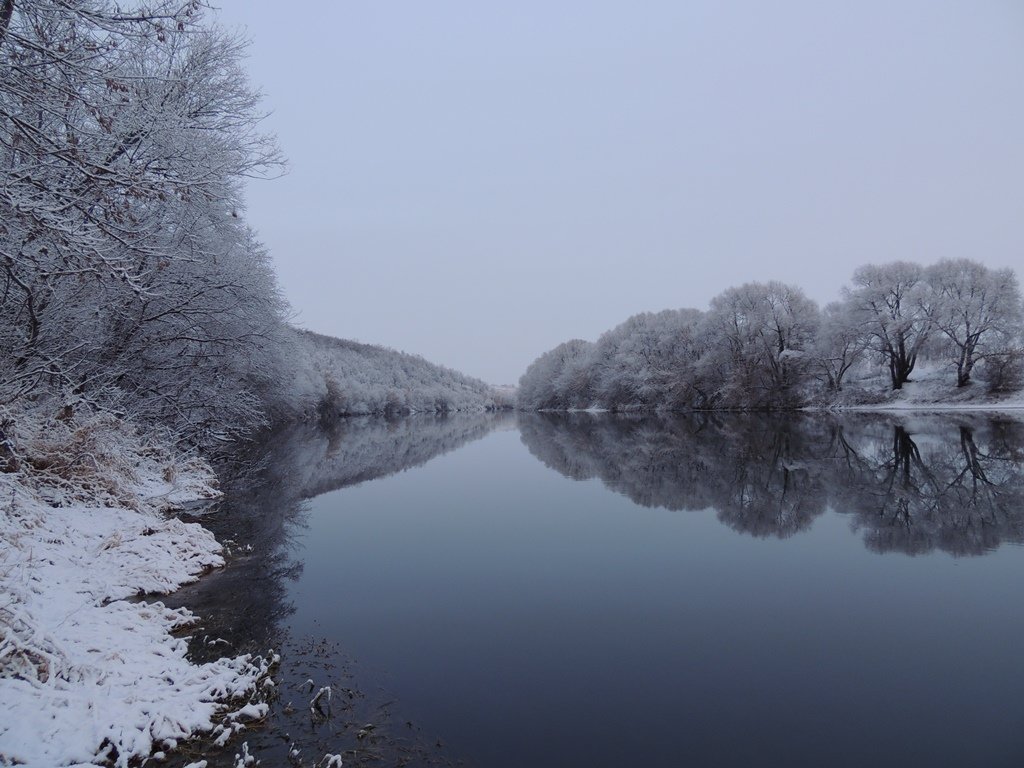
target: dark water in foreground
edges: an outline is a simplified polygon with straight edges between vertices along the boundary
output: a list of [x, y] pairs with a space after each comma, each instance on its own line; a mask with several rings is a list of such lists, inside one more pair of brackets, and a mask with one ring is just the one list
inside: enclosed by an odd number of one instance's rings
[[[443, 743], [444, 760], [479, 766], [1018, 766], [1024, 764], [1024, 498], [1024, 423], [993, 415], [633, 418], [582, 414], [364, 424], [315, 449], [263, 492], [261, 503], [303, 509], [281, 523], [278, 545], [267, 546], [266, 562], [288, 561], [277, 576], [260, 558], [244, 582], [273, 584], [272, 614], [258, 620], [298, 637], [326, 638], [359, 664], [363, 682], [394, 697], [395, 718], [414, 723], [421, 744]], [[384, 750], [380, 765], [400, 763]], [[300, 506], [294, 499], [324, 491]]]

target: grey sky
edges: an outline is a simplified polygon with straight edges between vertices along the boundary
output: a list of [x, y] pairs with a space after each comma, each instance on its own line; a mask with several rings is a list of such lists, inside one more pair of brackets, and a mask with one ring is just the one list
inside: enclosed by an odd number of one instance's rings
[[705, 308], [710, 298], [729, 285], [774, 278], [801, 285], [819, 302], [832, 299], [857, 265], [872, 261], [970, 256], [995, 266], [1024, 267], [1024, 2], [1017, 0], [788, 1], [562, 2], [310, 2], [285, 5], [267, 0], [222, 0], [221, 20], [246, 27], [254, 42], [249, 69], [274, 113], [268, 121], [290, 161], [290, 175], [249, 190], [249, 219], [274, 254], [283, 286], [304, 327], [403, 349], [497, 383], [513, 383], [536, 355], [571, 337], [593, 338], [637, 311], [687, 306]]

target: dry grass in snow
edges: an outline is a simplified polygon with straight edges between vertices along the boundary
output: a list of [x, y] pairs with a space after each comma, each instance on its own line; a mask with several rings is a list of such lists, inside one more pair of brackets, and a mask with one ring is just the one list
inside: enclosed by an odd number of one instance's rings
[[128, 764], [221, 723], [229, 709], [243, 708], [258, 679], [266, 674], [271, 661], [243, 656], [193, 665], [186, 657], [186, 640], [169, 634], [195, 620], [186, 610], [170, 610], [160, 603], [128, 602], [124, 598], [146, 593], [166, 593], [223, 563], [220, 546], [208, 531], [165, 514], [178, 502], [217, 495], [213, 475], [203, 461], [179, 459], [168, 443], [146, 438], [116, 419], [101, 416], [83, 422], [5, 414], [0, 490], [0, 763], [48, 766]]

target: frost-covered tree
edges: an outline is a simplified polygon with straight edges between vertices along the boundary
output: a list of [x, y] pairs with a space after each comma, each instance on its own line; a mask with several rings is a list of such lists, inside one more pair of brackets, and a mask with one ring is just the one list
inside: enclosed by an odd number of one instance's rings
[[556, 409], [598, 407], [615, 411], [684, 409], [706, 405], [707, 396], [696, 376], [696, 364], [703, 351], [700, 329], [703, 315], [698, 310], [682, 309], [634, 315], [601, 336], [595, 344], [576, 340], [553, 350], [537, 360], [521, 381], [518, 402], [520, 409]]
[[956, 370], [957, 387], [963, 387], [970, 382], [973, 369], [978, 362], [993, 357], [1005, 357], [1012, 354], [1020, 343], [1022, 313], [1020, 289], [1013, 271], [1008, 269], [994, 270], [967, 259], [941, 261], [927, 268], [924, 275], [929, 289], [924, 307], [932, 324], [944, 336], [945, 346], [952, 354]]
[[842, 391], [844, 378], [849, 371], [862, 357], [868, 345], [868, 337], [858, 325], [856, 318], [851, 315], [849, 304], [834, 301], [824, 308], [811, 356], [814, 366], [824, 380], [828, 390], [834, 392]]
[[276, 169], [279, 160], [273, 141], [259, 131], [258, 93], [249, 86], [240, 64], [245, 42], [207, 23], [200, 3], [189, 0], [146, 0], [127, 6], [108, 0], [11, 0], [0, 6], [0, 315], [0, 400], [38, 395], [41, 386], [78, 400], [164, 419], [195, 434], [250, 426], [260, 417], [260, 385], [275, 376], [273, 331], [280, 326], [283, 309], [265, 253], [240, 219], [242, 180]]
[[418, 356], [381, 347], [339, 339], [307, 331], [288, 328], [285, 332], [287, 345], [292, 351], [289, 361], [289, 386], [279, 393], [276, 406], [289, 415], [317, 416], [327, 423], [348, 416], [495, 410], [505, 407], [505, 396], [481, 381], [445, 367], [433, 364]]
[[531, 364], [520, 379], [517, 406], [527, 410], [563, 409], [586, 406], [582, 399], [582, 393], [576, 392], [575, 385], [579, 383], [578, 375], [587, 367], [593, 346], [590, 342], [574, 339], [559, 345], [541, 356]]
[[908, 381], [928, 338], [931, 325], [925, 306], [926, 286], [923, 268], [918, 264], [900, 261], [881, 265], [866, 265], [855, 270], [851, 286], [845, 290], [846, 302], [859, 327], [868, 338], [869, 348], [876, 352], [888, 367], [892, 389], [899, 390]]
[[737, 408], [782, 407], [795, 404], [799, 398], [797, 387], [809, 363], [809, 355], [818, 329], [819, 309], [799, 288], [773, 281], [768, 283], [749, 283], [727, 290], [712, 300], [705, 324], [706, 344], [709, 352], [702, 362], [703, 378], [716, 384], [715, 388], [724, 406]]
[[696, 310], [684, 309], [634, 315], [618, 326], [602, 335], [596, 343], [588, 365], [593, 402], [609, 410], [658, 409], [688, 406], [695, 398], [693, 390], [694, 363], [700, 356], [697, 330], [703, 314]]
[[651, 366], [653, 387], [658, 393], [658, 407], [671, 410], [680, 410], [705, 407], [709, 400], [707, 389], [698, 377], [699, 363], [707, 351], [701, 329], [705, 314], [697, 309], [666, 310], [654, 315], [658, 354], [655, 359], [657, 364]]
[[[1018, 390], [1024, 380], [1024, 347], [1020, 332], [1022, 309], [1015, 276], [1009, 270], [991, 271], [971, 262], [942, 262], [928, 269], [906, 262], [858, 268], [842, 302], [831, 303], [823, 311], [797, 287], [777, 282], [749, 283], [726, 290], [712, 300], [708, 311], [678, 310], [636, 314], [600, 336], [593, 346], [579, 341], [541, 356], [524, 377], [518, 405], [525, 409], [570, 409], [592, 405], [615, 411], [759, 410], [797, 407], [820, 397], [823, 384], [825, 400], [849, 401], [839, 395], [849, 372], [874, 356], [887, 367], [890, 388], [900, 390], [924, 353], [935, 353], [935, 336], [947, 339], [963, 383], [979, 360], [990, 391]], [[866, 392], [868, 401], [877, 401], [882, 392]]]

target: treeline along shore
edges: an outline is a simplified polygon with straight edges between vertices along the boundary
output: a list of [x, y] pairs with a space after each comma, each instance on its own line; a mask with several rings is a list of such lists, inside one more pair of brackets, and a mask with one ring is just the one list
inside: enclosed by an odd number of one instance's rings
[[883, 405], [901, 401], [925, 404], [975, 404], [1013, 401], [1024, 385], [1024, 309], [1016, 276], [1011, 269], [992, 269], [971, 260], [943, 260], [927, 267], [907, 261], [857, 268], [841, 299], [821, 308], [798, 287], [777, 282], [749, 283], [729, 289], [711, 300], [708, 310], [684, 309], [637, 314], [592, 342], [575, 339], [561, 344], [535, 360], [520, 380], [517, 405], [524, 410], [567, 410], [597, 408], [616, 411], [773, 410], [817, 406]]

